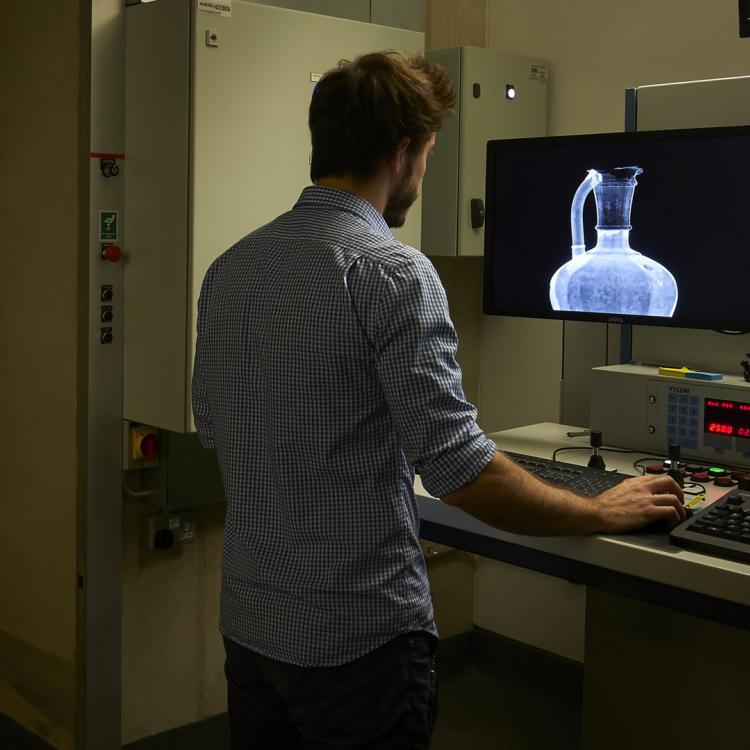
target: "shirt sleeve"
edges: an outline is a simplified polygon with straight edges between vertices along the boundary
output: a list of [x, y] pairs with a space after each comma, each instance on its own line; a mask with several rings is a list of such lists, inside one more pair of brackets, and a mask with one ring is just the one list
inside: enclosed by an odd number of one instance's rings
[[496, 452], [495, 445], [476, 424], [477, 410], [466, 400], [461, 383], [461, 371], [456, 361], [457, 337], [449, 313], [445, 292], [435, 269], [425, 256], [418, 255], [394, 267], [382, 270], [373, 343], [376, 355], [377, 374], [393, 419], [403, 439], [407, 458], [418, 470], [425, 488], [434, 496], [441, 497], [472, 481], [490, 461]]
[[203, 281], [198, 303], [197, 334], [192, 383], [192, 408], [195, 423], [201, 445], [206, 448], [215, 448], [212, 422], [207, 387], [207, 348], [206, 331], [211, 285], [214, 270], [213, 265], [207, 273]]

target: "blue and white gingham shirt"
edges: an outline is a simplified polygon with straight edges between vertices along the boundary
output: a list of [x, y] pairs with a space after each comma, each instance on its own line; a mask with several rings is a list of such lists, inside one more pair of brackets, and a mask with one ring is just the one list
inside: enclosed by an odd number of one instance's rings
[[226, 637], [263, 655], [300, 666], [330, 666], [354, 660], [405, 631], [436, 631], [424, 561], [418, 542], [419, 519], [413, 491], [414, 466], [429, 492], [438, 498], [473, 480], [494, 455], [495, 446], [475, 424], [476, 410], [465, 399], [455, 355], [457, 342], [440, 279], [427, 257], [394, 239], [382, 216], [371, 204], [346, 191], [308, 186], [293, 209], [244, 238], [214, 262], [205, 276], [199, 302], [198, 335], [193, 383], [193, 410], [202, 445], [216, 446], [227, 496], [220, 627]]

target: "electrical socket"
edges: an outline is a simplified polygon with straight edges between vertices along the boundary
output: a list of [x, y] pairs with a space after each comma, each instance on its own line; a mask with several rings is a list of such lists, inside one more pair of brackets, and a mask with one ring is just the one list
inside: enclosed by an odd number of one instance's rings
[[195, 518], [195, 511], [187, 510], [177, 512], [152, 515], [146, 519], [145, 538], [145, 543], [148, 549], [154, 551], [166, 550], [180, 547], [184, 544], [195, 541], [197, 534]]

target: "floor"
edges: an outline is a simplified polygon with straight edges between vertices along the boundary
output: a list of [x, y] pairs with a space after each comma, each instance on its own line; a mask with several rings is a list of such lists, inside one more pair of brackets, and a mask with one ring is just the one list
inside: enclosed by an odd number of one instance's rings
[[575, 680], [567, 688], [557, 679], [547, 682], [543, 674], [535, 675], [533, 679], [515, 680], [510, 676], [506, 679], [491, 675], [474, 665], [457, 674], [444, 678], [440, 686], [438, 719], [430, 750], [573, 750], [580, 747], [580, 691]]
[[[580, 747], [580, 727], [582, 675], [580, 667], [537, 651], [504, 642], [495, 638], [475, 637], [470, 645], [470, 653], [462, 660], [455, 659], [465, 652], [466, 643], [452, 657], [447, 647], [443, 663], [466, 664], [470, 666], [451, 669], [440, 678], [438, 719], [430, 750], [575, 750]], [[229, 747], [228, 724], [224, 714], [199, 723], [146, 738], [127, 746], [124, 750], [218, 750]], [[50, 746], [27, 734], [10, 721], [0, 721], [0, 747], [16, 750], [41, 750]]]
[[[473, 645], [472, 658], [466, 660], [470, 666], [452, 670], [440, 678], [438, 719], [430, 750], [577, 750], [580, 746], [580, 726], [582, 675], [580, 668], [536, 651], [485, 638]], [[126, 750], [220, 750], [229, 746], [226, 716], [220, 716], [201, 723], [142, 740], [127, 746]]]

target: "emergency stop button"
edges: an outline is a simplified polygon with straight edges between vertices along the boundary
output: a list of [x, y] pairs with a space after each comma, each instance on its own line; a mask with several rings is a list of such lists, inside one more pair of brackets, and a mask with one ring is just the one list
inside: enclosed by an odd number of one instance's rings
[[102, 244], [101, 253], [102, 259], [115, 263], [120, 261], [122, 257], [122, 250], [117, 244]]
[[153, 461], [158, 458], [159, 452], [159, 438], [158, 429], [151, 427], [139, 427], [131, 429], [131, 447], [130, 456], [132, 460], [139, 461]]

